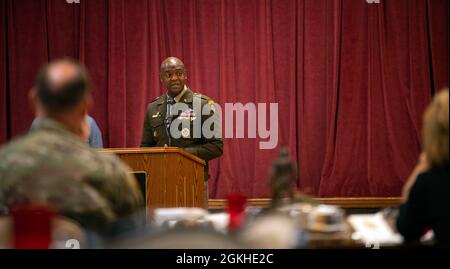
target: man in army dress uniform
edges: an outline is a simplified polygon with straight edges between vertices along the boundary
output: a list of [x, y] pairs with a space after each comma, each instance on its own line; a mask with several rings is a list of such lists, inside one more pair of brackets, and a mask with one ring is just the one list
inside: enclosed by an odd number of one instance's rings
[[[223, 142], [221, 138], [219, 126], [215, 126], [216, 130], [212, 136], [208, 136], [198, 128], [199, 132], [196, 133], [195, 125], [200, 126], [208, 120], [215, 116], [214, 102], [208, 97], [194, 92], [186, 85], [187, 77], [185, 66], [180, 59], [174, 57], [170, 57], [162, 62], [160, 69], [160, 79], [162, 83], [167, 90], [166, 94], [159, 97], [148, 105], [144, 125], [141, 147], [160, 147], [169, 146], [182, 148], [207, 162], [222, 155], [223, 151]], [[208, 106], [210, 113], [203, 114], [201, 110]], [[205, 169], [205, 183], [208, 178], [208, 164]], [[184, 109], [179, 110], [174, 108], [181, 104]], [[173, 124], [177, 121], [180, 123], [181, 128]], [[196, 110], [196, 102], [199, 106]]]
[[80, 223], [83, 228], [106, 234], [111, 224], [138, 211], [143, 208], [144, 202], [137, 184], [129, 172], [128, 168], [115, 156], [98, 153], [87, 144], [89, 125], [85, 119], [91, 102], [86, 71], [78, 64], [69, 60], [58, 60], [43, 68], [38, 77], [37, 84], [30, 95], [42, 115], [37, 119], [34, 128], [26, 135], [17, 139], [0, 149], [0, 211], [7, 215], [16, 206], [42, 204], [48, 205], [57, 210], [59, 214], [66, 216]]

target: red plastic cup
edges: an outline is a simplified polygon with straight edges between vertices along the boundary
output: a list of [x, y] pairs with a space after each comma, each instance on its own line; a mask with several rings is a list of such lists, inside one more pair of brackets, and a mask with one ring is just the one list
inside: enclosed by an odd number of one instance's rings
[[230, 232], [235, 230], [241, 226], [244, 220], [246, 204], [247, 200], [246, 197], [240, 194], [236, 193], [230, 193], [227, 198], [228, 202], [229, 224], [229, 228]]
[[52, 223], [55, 213], [53, 209], [43, 206], [20, 206], [22, 207], [17, 207], [12, 210], [13, 224], [13, 247], [16, 249], [46, 249], [50, 248], [52, 241]]

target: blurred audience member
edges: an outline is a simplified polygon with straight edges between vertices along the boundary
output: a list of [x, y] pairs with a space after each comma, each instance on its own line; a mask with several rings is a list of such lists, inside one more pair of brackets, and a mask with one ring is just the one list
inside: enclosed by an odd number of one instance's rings
[[[103, 141], [101, 131], [96, 122], [95, 119], [90, 116], [87, 116], [86, 119], [87, 120], [90, 127], [89, 137], [88, 139], [88, 143], [91, 147], [98, 148], [103, 148]], [[32, 123], [31, 130], [35, 127], [37, 119], [35, 119]]]
[[403, 191], [404, 203], [401, 207], [397, 223], [398, 230], [404, 237], [407, 241], [419, 239], [428, 229], [432, 229], [434, 233], [436, 243], [438, 247], [448, 248], [449, 231], [449, 122], [449, 94], [448, 90], [443, 90], [435, 96], [433, 101], [424, 114], [423, 136], [424, 140], [424, 152], [420, 157], [419, 162], [406, 184]]
[[0, 149], [0, 210], [7, 214], [16, 207], [30, 204], [47, 205], [56, 209], [58, 213], [79, 222], [82, 227], [105, 234], [111, 223], [142, 208], [143, 198], [127, 167], [115, 156], [98, 153], [86, 143], [89, 136], [89, 125], [86, 119], [91, 103], [87, 71], [77, 63], [70, 60], [58, 60], [44, 67], [38, 76], [36, 84], [30, 95], [39, 116], [32, 130], [26, 135], [13, 141]]
[[185, 225], [182, 224], [174, 228], [156, 232], [147, 231], [147, 233], [143, 232], [128, 235], [124, 238], [111, 242], [108, 248], [117, 249], [241, 249], [245, 247], [232, 237], [231, 237], [208, 228], [191, 226], [189, 224]]
[[259, 216], [251, 223], [244, 227], [239, 233], [239, 238], [243, 244], [256, 249], [287, 249], [304, 247], [307, 243], [306, 233], [301, 229], [296, 221], [287, 214], [273, 212], [269, 212], [260, 216]]

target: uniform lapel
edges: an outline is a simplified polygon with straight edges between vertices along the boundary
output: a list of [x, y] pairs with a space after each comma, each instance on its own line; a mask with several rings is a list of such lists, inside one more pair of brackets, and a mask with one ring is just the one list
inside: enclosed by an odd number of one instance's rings
[[193, 101], [193, 92], [188, 88], [181, 98], [180, 97], [180, 102], [188, 104], [188, 105], [192, 103]]
[[158, 104], [157, 112], [161, 115], [162, 119], [165, 119], [166, 115], [167, 105], [167, 96], [165, 95], [159, 100], [158, 101], [157, 106]]
[[[191, 109], [192, 105], [193, 97], [193, 92], [188, 88], [180, 99], [179, 103], [184, 103], [188, 105]], [[174, 116], [174, 119], [179, 117], [180, 116], [182, 112], [180, 110], [176, 116]]]

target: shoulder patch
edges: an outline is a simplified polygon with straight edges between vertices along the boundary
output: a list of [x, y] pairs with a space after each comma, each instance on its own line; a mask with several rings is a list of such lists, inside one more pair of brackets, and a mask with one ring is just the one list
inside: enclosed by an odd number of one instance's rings
[[207, 96], [199, 93], [194, 93], [194, 95], [201, 97], [201, 99], [208, 101], [212, 99]]
[[199, 93], [195, 93], [193, 94], [199, 97], [204, 101], [205, 101], [209, 104], [211, 105], [214, 104], [214, 100], [205, 95]]
[[163, 95], [160, 96], [151, 101], [150, 103], [152, 103], [156, 102], [160, 100], [165, 96]]

